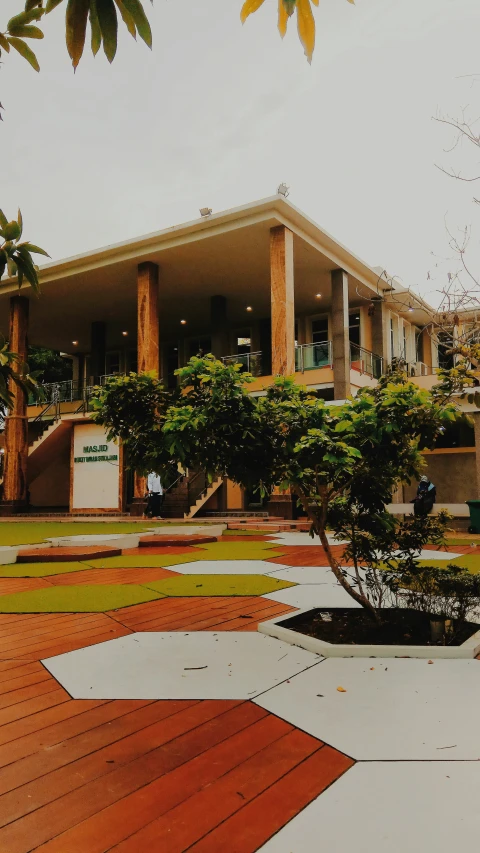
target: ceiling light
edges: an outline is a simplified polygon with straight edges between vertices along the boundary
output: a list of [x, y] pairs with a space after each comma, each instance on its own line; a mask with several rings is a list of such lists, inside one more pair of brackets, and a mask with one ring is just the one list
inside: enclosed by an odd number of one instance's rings
[[180, 322], [180, 324], [184, 325], [188, 322], [184, 319], [181, 319]]
[[413, 312], [414, 310], [413, 306], [410, 304], [408, 308], [408, 312]]
[[286, 198], [289, 194], [289, 187], [283, 182], [278, 186], [277, 190], [277, 194], [279, 194], [285, 197]]
[[72, 340], [72, 345], [77, 346], [79, 342], [77, 341], [79, 340], [74, 340], [73, 342]]
[[320, 293], [318, 293], [314, 296], [318, 299], [321, 299], [322, 298], [322, 294]]
[[207, 207], [202, 207], [199, 212], [202, 217], [208, 216], [212, 214], [212, 209]]
[[252, 306], [247, 306], [246, 309], [246, 311], [251, 312], [253, 310]]
[[122, 336], [126, 336], [124, 337], [128, 336], [128, 331], [122, 331]]

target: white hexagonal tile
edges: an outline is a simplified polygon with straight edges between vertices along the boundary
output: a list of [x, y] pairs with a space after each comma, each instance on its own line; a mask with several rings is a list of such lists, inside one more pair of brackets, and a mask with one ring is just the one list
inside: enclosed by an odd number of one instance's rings
[[[361, 760], [480, 760], [480, 727], [478, 721], [478, 710], [480, 706], [480, 663], [475, 660], [436, 660], [433, 664], [416, 659], [329, 658], [314, 668], [269, 691], [256, 700], [261, 706], [354, 758]], [[338, 692], [337, 687], [341, 687], [347, 692]]]
[[[272, 534], [269, 538], [272, 542], [280, 543], [284, 545], [292, 545], [302, 547], [307, 547], [312, 546], [321, 547], [321, 542], [318, 536], [312, 538], [308, 532], [283, 532], [281, 533]], [[329, 542], [334, 545], [344, 545], [348, 543], [345, 541], [336, 541], [332, 535], [328, 535]]]
[[319, 850], [362, 853], [450, 853], [457, 850], [475, 850], [480, 834], [477, 794], [480, 784], [480, 762], [429, 762], [361, 763], [354, 766], [258, 850], [258, 853], [312, 853]]
[[44, 660], [44, 665], [73, 698], [110, 699], [249, 699], [322, 660], [319, 656], [254, 632], [173, 632], [169, 633], [146, 632], [134, 634]]
[[297, 608], [305, 609], [319, 607], [333, 608], [338, 607], [358, 608], [360, 606], [338, 583], [308, 584], [302, 584], [275, 592], [263, 594], [263, 597]]
[[267, 574], [275, 578], [299, 584], [336, 584], [337, 582], [330, 568], [326, 567], [308, 566], [304, 567], [300, 566], [292, 566], [287, 568], [283, 568], [279, 566], [276, 570], [267, 572]]
[[[172, 565], [172, 570], [185, 574], [267, 574], [271, 569], [273, 564], [262, 560], [196, 560], [198, 561]], [[283, 565], [277, 564], [279, 569], [286, 568], [288, 564]]]

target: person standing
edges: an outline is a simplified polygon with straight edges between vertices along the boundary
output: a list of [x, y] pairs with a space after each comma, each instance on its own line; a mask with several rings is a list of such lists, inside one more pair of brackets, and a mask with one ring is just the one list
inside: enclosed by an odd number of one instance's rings
[[436, 501], [436, 488], [426, 475], [423, 475], [420, 480], [417, 490], [417, 494], [413, 501], [414, 505], [414, 516], [426, 516], [431, 512]]
[[146, 511], [147, 517], [156, 518], [161, 518], [160, 514], [163, 501], [163, 488], [160, 475], [156, 472], [152, 472], [148, 475], [147, 479], [148, 501]]

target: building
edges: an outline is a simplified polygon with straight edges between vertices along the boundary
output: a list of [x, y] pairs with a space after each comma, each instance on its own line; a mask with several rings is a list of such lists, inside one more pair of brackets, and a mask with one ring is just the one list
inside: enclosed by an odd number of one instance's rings
[[[432, 309], [418, 297], [393, 285], [382, 269], [369, 267], [280, 195], [41, 267], [41, 298], [7, 278], [0, 283], [0, 331], [9, 339], [13, 350], [26, 354], [27, 342], [61, 351], [72, 363], [72, 380], [46, 388], [46, 402], [29, 406], [18, 392], [6, 425], [2, 512], [23, 512], [26, 507], [73, 512], [119, 512], [143, 497], [144, 484], [139, 478], [134, 485], [124, 475], [121, 451], [91, 419], [88, 403], [90, 387], [112, 374], [156, 369], [169, 385], [175, 382], [174, 370], [200, 351], [241, 362], [255, 377], [250, 393], [261, 394], [277, 374], [295, 374], [297, 380], [328, 400], [342, 400], [366, 385], [371, 387], [394, 359], [404, 358], [415, 381], [425, 388], [434, 383], [439, 354], [432, 325]], [[433, 451], [428, 461], [440, 500], [455, 503], [478, 496], [477, 469], [480, 465], [473, 430], [467, 431], [465, 447], [458, 444]], [[201, 472], [192, 472], [176, 486], [177, 509], [187, 513], [243, 510], [250, 497], [221, 479], [206, 492]], [[273, 496], [269, 510], [289, 514], [288, 497]]]

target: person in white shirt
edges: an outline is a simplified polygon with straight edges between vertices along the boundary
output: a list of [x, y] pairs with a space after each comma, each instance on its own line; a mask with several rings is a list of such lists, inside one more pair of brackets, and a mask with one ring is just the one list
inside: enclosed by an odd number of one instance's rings
[[160, 475], [156, 472], [152, 472], [148, 475], [147, 479], [148, 501], [146, 511], [146, 516], [154, 518], [161, 518], [160, 513], [163, 500], [163, 488]]

